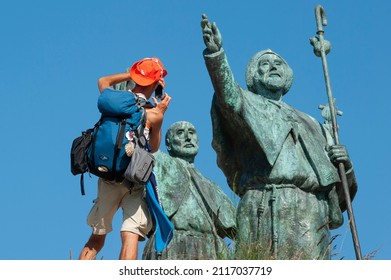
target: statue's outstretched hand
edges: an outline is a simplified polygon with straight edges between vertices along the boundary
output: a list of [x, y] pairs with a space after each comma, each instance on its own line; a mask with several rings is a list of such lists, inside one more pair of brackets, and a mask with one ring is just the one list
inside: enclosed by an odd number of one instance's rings
[[208, 19], [205, 13], [202, 15], [201, 28], [202, 26], [203, 39], [207, 49], [212, 53], [216, 52], [220, 50], [222, 46], [222, 38], [219, 30], [214, 22], [211, 24]]
[[351, 169], [352, 168], [352, 164], [349, 156], [345, 146], [343, 145], [332, 145], [334, 146], [330, 146], [328, 152], [329, 157], [332, 163], [337, 166], [339, 163], [343, 163], [347, 171]]

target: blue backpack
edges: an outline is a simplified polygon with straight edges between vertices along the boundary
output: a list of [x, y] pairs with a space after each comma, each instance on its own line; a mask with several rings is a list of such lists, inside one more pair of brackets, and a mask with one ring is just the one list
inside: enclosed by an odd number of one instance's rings
[[87, 151], [88, 165], [89, 172], [97, 176], [107, 180], [121, 182], [124, 178], [124, 173], [132, 157], [127, 156], [125, 150], [125, 146], [129, 141], [126, 136], [127, 131], [134, 134], [138, 137], [143, 135], [146, 119], [145, 106], [148, 102], [143, 98], [131, 92], [127, 91], [114, 90], [110, 88], [106, 88], [101, 94], [98, 99], [98, 108], [101, 114], [101, 117], [94, 129], [92, 136], [92, 141]]
[[94, 129], [91, 145], [87, 151], [88, 165], [89, 172], [99, 177], [107, 180], [119, 182], [123, 180], [125, 171], [129, 164], [131, 158], [126, 155], [125, 146], [129, 141], [126, 136], [126, 132], [132, 132], [138, 137], [145, 134], [143, 133], [146, 121], [145, 106], [147, 102], [144, 98], [140, 97], [133, 93], [128, 91], [114, 90], [107, 87], [98, 98], [98, 108], [101, 114], [101, 117]]
[[129, 91], [107, 88], [101, 94], [98, 99], [98, 108], [101, 113], [101, 117], [94, 127], [82, 132], [82, 135], [73, 140], [71, 150], [71, 171], [73, 175], [81, 175], [80, 180], [81, 192], [84, 196], [84, 173], [88, 172], [107, 180], [121, 182], [124, 178], [124, 174], [132, 158], [127, 155], [125, 146], [131, 141], [143, 149], [149, 150], [149, 144], [144, 135], [144, 130], [146, 122], [146, 107], [154, 107], [147, 100]]

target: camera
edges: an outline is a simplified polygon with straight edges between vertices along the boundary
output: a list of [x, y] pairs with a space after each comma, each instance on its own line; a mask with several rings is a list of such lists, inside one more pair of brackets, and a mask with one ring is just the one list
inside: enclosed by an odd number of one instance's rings
[[162, 99], [164, 95], [163, 88], [160, 84], [159, 84], [155, 91], [155, 97], [158, 99]]

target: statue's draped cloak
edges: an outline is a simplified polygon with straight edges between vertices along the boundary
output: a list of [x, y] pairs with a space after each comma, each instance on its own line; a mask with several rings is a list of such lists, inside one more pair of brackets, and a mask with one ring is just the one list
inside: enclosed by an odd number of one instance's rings
[[[326, 188], [340, 181], [336, 168], [329, 160], [326, 150], [327, 145], [325, 132], [320, 124], [304, 113], [299, 112], [282, 102], [273, 102], [250, 92], [242, 93], [243, 99], [241, 114], [228, 114], [226, 109], [222, 114], [215, 98], [212, 106], [213, 126], [213, 146], [218, 152], [218, 165], [224, 167], [225, 174], [253, 173], [252, 169], [258, 169], [259, 174], [254, 173], [251, 177], [258, 176], [265, 183], [280, 183], [278, 182], [266, 182], [271, 179], [269, 176], [288, 137], [292, 137], [293, 141], [300, 145], [306, 159], [316, 176], [320, 187]], [[237, 160], [236, 156], [243, 158], [239, 153], [249, 153], [256, 165], [242, 164], [243, 160]], [[248, 178], [238, 178], [241, 186], [245, 187]], [[239, 133], [246, 136], [239, 144], [236, 140]], [[256, 161], [262, 162], [263, 170], [259, 169]], [[233, 177], [229, 181], [233, 187]], [[259, 149], [263, 152], [258, 154]]]

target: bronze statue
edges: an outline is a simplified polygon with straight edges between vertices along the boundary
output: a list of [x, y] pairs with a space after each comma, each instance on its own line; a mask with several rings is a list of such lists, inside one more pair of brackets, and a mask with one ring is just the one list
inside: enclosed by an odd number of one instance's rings
[[194, 166], [194, 161], [199, 149], [199, 142], [195, 127], [189, 122], [181, 121], [171, 125], [166, 134], [165, 138], [168, 155], [160, 151], [155, 153], [156, 163], [154, 170], [159, 191], [159, 196], [164, 210], [174, 226], [173, 238], [161, 255], [157, 255], [153, 247], [153, 235], [148, 241], [143, 252], [143, 259], [174, 259], [185, 260], [208, 259], [223, 259], [228, 257], [228, 250], [224, 237], [233, 238], [235, 234], [235, 208], [231, 201], [218, 185], [203, 176]]
[[344, 223], [342, 213], [346, 208], [336, 164], [344, 163], [352, 199], [357, 191], [357, 186], [351, 162], [345, 147], [341, 145], [334, 145], [331, 135], [322, 125], [312, 117], [295, 109], [284, 102], [283, 97], [289, 90], [293, 80], [293, 72], [287, 63], [280, 55], [269, 49], [258, 52], [250, 60], [247, 66], [246, 77], [247, 90], [240, 87], [235, 80], [222, 47], [222, 37], [215, 23], [210, 23], [206, 15], [203, 14], [201, 24], [205, 46], [204, 58], [214, 89], [211, 113], [213, 129], [213, 147], [217, 154], [217, 162], [227, 178], [228, 184], [240, 197], [237, 214], [236, 258], [273, 259], [330, 259], [330, 229], [336, 229]]

